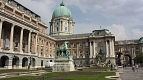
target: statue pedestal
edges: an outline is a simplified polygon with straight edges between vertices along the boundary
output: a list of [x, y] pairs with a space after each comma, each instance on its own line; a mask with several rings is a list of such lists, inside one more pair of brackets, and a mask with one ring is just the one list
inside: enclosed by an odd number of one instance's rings
[[72, 57], [71, 56], [67, 57], [62, 57], [58, 56], [60, 57], [56, 57], [53, 68], [52, 72], [53, 70], [53, 72], [57, 72], [70, 71], [75, 71], [75, 70]]
[[117, 70], [119, 73], [123, 73], [123, 66], [119, 66], [118, 65]]

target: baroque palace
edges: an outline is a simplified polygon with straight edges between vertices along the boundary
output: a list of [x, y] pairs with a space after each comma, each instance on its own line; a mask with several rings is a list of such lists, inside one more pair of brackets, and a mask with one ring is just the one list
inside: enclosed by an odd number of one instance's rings
[[68, 47], [70, 51], [70, 54], [73, 56], [74, 64], [78, 66], [89, 66], [90, 64], [94, 64], [98, 63], [96, 60], [96, 56], [100, 53], [105, 54], [106, 56], [106, 63], [110, 61], [112, 64], [116, 64], [116, 53], [120, 53], [119, 52], [123, 53], [122, 62], [125, 63], [131, 64], [133, 63], [133, 59], [138, 52], [143, 52], [143, 47], [142, 41], [143, 43], [143, 38], [140, 38], [140, 40], [120, 41], [115, 41], [115, 36], [107, 29], [100, 28], [96, 30], [94, 30], [90, 33], [82, 34], [74, 34], [74, 26], [75, 22], [73, 21], [71, 11], [67, 8], [63, 2], [54, 10], [50, 24], [50, 34], [47, 34], [46, 29], [49, 27], [41, 21], [41, 17], [35, 13], [14, 0], [0, 0], [0, 68], [5, 68], [10, 69], [14, 68], [18, 69], [22, 69], [27, 68], [30, 64], [31, 68], [34, 68], [45, 67], [46, 62], [54, 62], [54, 57], [55, 59], [57, 49], [62, 46], [62, 45], [65, 41], [69, 41]]

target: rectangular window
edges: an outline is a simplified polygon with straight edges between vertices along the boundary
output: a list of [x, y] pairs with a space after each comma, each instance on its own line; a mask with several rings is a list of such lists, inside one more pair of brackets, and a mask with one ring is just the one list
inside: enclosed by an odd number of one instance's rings
[[88, 42], [87, 43], [86, 41], [85, 46], [88, 46]]
[[46, 56], [48, 56], [48, 50], [46, 50]]
[[59, 28], [57, 26], [57, 31], [59, 31]]

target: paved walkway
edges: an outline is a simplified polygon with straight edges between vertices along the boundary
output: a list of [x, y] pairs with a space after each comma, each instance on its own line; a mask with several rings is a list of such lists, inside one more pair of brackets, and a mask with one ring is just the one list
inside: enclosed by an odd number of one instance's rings
[[127, 67], [123, 69], [123, 74], [120, 74], [121, 79], [124, 80], [143, 80], [143, 67], [139, 67], [139, 71], [137, 73], [136, 69], [134, 73], [131, 67]]

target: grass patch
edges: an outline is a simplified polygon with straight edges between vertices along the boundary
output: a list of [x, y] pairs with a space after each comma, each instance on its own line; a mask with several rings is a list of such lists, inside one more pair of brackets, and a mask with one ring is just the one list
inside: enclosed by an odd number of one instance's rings
[[63, 79], [68, 80], [111, 80], [104, 77], [107, 76], [115, 75], [115, 73], [113, 72], [101, 72], [97, 74], [87, 75], [79, 75], [81, 74], [77, 75], [72, 75], [65, 78]]
[[57, 72], [49, 73], [39, 76], [26, 76], [20, 77], [8, 78], [0, 79], [1, 80], [45, 80], [43, 79], [48, 80], [48, 79], [51, 80], [49, 79], [56, 80], [108, 80], [110, 79], [106, 79], [105, 76], [108, 76], [115, 75], [115, 72], [91, 72], [79, 71], [75, 71], [73, 72]]
[[[111, 76], [115, 75], [115, 72], [106, 72], [108, 68], [109, 69], [111, 68], [109, 67], [91, 67], [89, 68], [84, 68], [83, 71], [79, 71], [67, 72], [55, 72], [44, 74], [40, 76], [29, 76], [31, 75], [27, 76], [18, 77], [6, 78], [0, 79], [1, 80], [109, 80], [111, 79], [106, 79], [105, 76]], [[25, 72], [29, 71], [28, 72], [31, 70], [16, 70], [20, 72], [22, 71]]]
[[52, 72], [54, 73], [50, 73], [44, 74], [40, 76], [26, 76], [18, 77], [6, 78], [0, 79], [1, 80], [36, 80], [34, 79], [39, 80], [43, 78], [50, 78], [58, 76], [60, 73], [61, 72]]
[[33, 70], [21, 69], [2, 69], [1, 71], [0, 69], [0, 74], [4, 73], [8, 73], [17, 72], [28, 72], [37, 71], [39, 70]]

